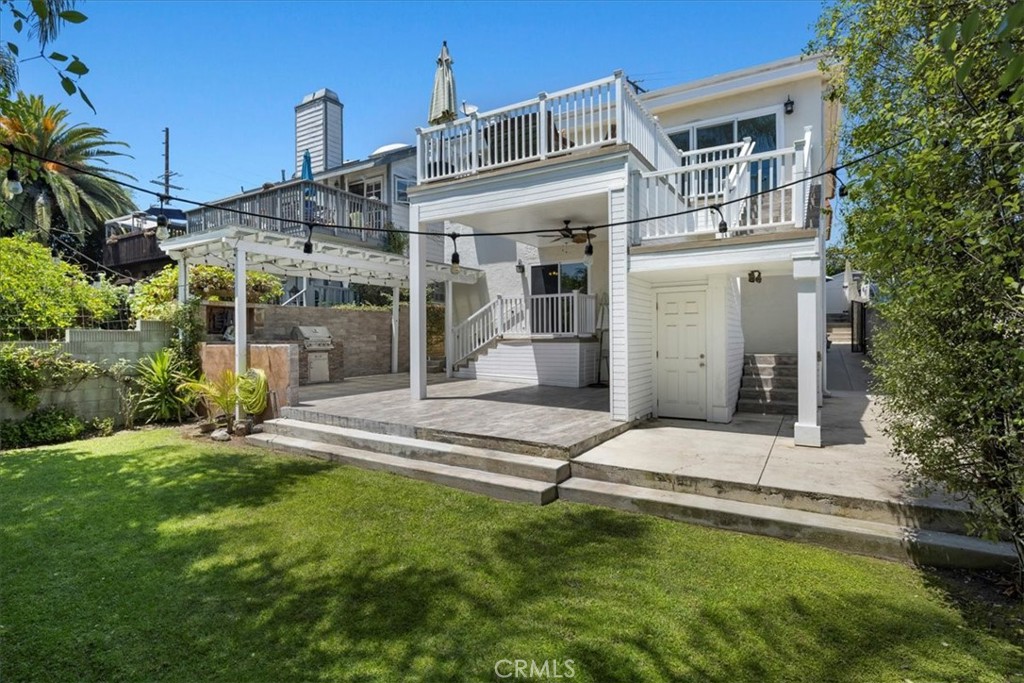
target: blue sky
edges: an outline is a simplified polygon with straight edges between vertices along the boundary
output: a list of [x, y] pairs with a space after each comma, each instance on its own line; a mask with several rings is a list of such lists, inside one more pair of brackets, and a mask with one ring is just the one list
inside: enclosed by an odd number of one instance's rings
[[[611, 74], [618, 68], [650, 90], [800, 53], [811, 38], [819, 2], [415, 2], [403, 3], [320, 2], [92, 1], [78, 4], [89, 20], [66, 28], [52, 48], [81, 57], [92, 70], [81, 82], [97, 110], [95, 114], [79, 100], [65, 95], [52, 69], [39, 60], [22, 64], [20, 88], [71, 109], [74, 120], [109, 129], [111, 139], [128, 142], [133, 158], [113, 163], [146, 186], [162, 172], [162, 128], [171, 128], [171, 161], [184, 197], [205, 201], [227, 196], [294, 172], [294, 107], [304, 95], [324, 86], [336, 91], [344, 104], [345, 158], [361, 158], [387, 142], [413, 142], [415, 127], [425, 124], [436, 59], [442, 40], [447, 40], [453, 58], [458, 97], [486, 110]], [[137, 194], [136, 201], [145, 207], [152, 199]]]

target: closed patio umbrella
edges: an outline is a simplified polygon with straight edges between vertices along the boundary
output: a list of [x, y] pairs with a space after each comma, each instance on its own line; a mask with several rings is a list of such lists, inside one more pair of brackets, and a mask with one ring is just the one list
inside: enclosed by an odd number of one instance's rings
[[300, 179], [305, 182], [303, 187], [304, 205], [304, 221], [308, 222], [312, 222], [314, 218], [316, 210], [315, 203], [316, 189], [312, 184], [314, 179], [312, 170], [311, 157], [308, 149], [304, 152], [301, 170]]
[[437, 62], [437, 66], [428, 119], [429, 125], [436, 125], [457, 119], [457, 103], [454, 76], [452, 69], [453, 61], [449, 54], [446, 41], [444, 41]]

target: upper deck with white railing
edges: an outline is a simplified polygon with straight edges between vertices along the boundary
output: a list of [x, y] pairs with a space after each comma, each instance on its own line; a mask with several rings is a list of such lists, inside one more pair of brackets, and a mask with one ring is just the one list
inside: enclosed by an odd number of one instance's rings
[[361, 243], [372, 248], [380, 248], [387, 242], [387, 234], [381, 231], [391, 220], [390, 205], [375, 199], [361, 196], [313, 181], [293, 180], [212, 202], [206, 206], [186, 211], [188, 233], [196, 233], [232, 225], [255, 228], [259, 230], [306, 236], [307, 225], [314, 224], [317, 234], [329, 234], [347, 241]]
[[681, 161], [679, 151], [658, 123], [639, 100], [622, 72], [617, 72], [612, 76], [550, 94], [542, 93], [536, 98], [490, 111], [475, 113], [451, 122], [417, 130], [417, 177], [420, 184], [469, 176], [521, 163], [541, 160], [612, 144], [630, 144], [654, 170], [678, 167]]

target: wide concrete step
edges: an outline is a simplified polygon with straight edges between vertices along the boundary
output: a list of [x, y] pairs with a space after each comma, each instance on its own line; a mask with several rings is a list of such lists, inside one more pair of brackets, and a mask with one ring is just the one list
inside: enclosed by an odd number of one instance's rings
[[737, 403], [737, 412], [760, 414], [771, 414], [796, 415], [798, 411], [798, 407], [796, 401], [768, 401], [760, 399], [742, 398]]
[[969, 568], [1006, 568], [1016, 560], [1010, 543], [995, 543], [957, 534], [907, 528], [895, 525], [685, 493], [680, 493], [573, 477], [558, 485], [558, 497], [565, 501], [602, 506], [701, 525], [810, 543], [848, 552], [898, 561], [908, 561], [935, 566]]
[[263, 423], [265, 433], [275, 434], [367, 451], [382, 453], [418, 460], [423, 460], [551, 483], [557, 483], [571, 476], [569, 462], [553, 459], [461, 445], [433, 441], [398, 435], [388, 435], [352, 428], [321, 424], [286, 418], [279, 418]]
[[438, 463], [361, 450], [277, 434], [261, 433], [246, 437], [247, 443], [277, 451], [301, 454], [372, 470], [383, 471], [407, 477], [460, 489], [508, 501], [544, 505], [557, 499], [556, 484]]
[[798, 359], [797, 354], [745, 354], [744, 359], [745, 365], [760, 366], [766, 366], [797, 365]]
[[743, 369], [743, 376], [754, 378], [780, 378], [784, 377], [793, 378], [797, 378], [798, 374], [798, 367], [795, 365], [781, 365], [777, 366], [769, 365], [746, 365]]
[[741, 382], [741, 388], [745, 388], [771, 390], [777, 390], [781, 389], [794, 390], [798, 389], [798, 378], [795, 376], [771, 376], [743, 375]]
[[785, 403], [796, 404], [797, 400], [798, 392], [796, 388], [765, 388], [741, 387], [739, 396], [741, 401], [746, 399], [768, 403]]
[[940, 498], [894, 500], [833, 494], [789, 488], [764, 486], [756, 484], [689, 475], [676, 472], [653, 471], [602, 462], [589, 462], [584, 456], [571, 462], [572, 477], [680, 493], [685, 493], [755, 504], [772, 506], [894, 525], [959, 534], [966, 533], [968, 518], [966, 504]]

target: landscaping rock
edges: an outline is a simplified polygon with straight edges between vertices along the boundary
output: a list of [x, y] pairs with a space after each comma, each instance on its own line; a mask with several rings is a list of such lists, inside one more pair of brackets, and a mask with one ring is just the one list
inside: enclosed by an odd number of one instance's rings
[[230, 441], [231, 437], [226, 428], [221, 428], [216, 430], [211, 433], [210, 438], [215, 441]]

